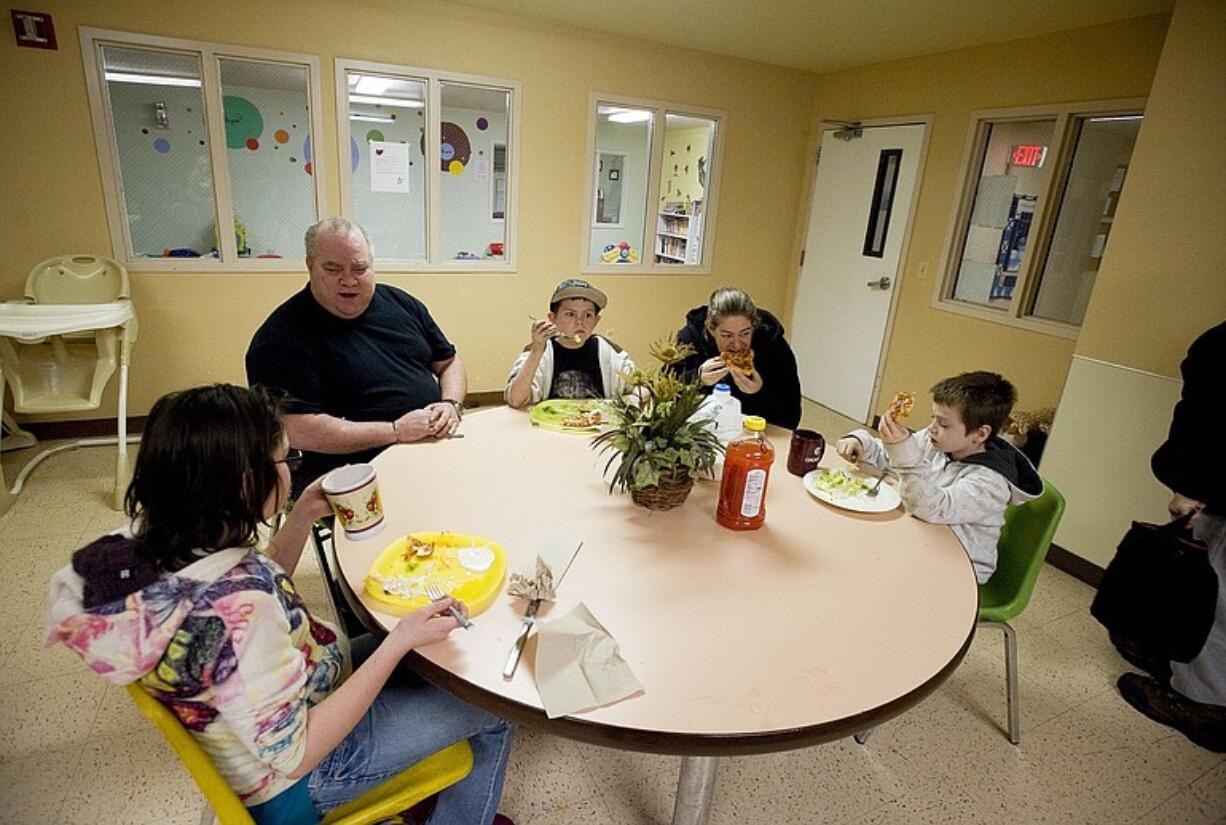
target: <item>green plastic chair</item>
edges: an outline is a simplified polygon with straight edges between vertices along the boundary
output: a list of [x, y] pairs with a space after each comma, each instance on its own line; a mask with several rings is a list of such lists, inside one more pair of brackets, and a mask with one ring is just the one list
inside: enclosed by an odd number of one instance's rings
[[[988, 582], [979, 587], [979, 605], [978, 626], [999, 627], [1004, 632], [1008, 713], [1008, 734], [1012, 745], [1020, 743], [1020, 718], [1017, 679], [1017, 659], [1016, 632], [1008, 622], [1023, 612], [1031, 597], [1038, 576], [1065, 508], [1065, 498], [1050, 482], [1043, 480], [1044, 489], [1039, 497], [1029, 502], [1007, 508], [998, 544], [998, 559], [996, 569]], [[871, 728], [853, 736], [859, 744], [865, 744], [871, 733]]]
[[1049, 482], [1045, 480], [1043, 492], [1036, 500], [1007, 508], [998, 545], [998, 561], [996, 570], [988, 582], [979, 587], [979, 626], [999, 627], [1004, 632], [1009, 740], [1015, 745], [1020, 742], [1020, 717], [1018, 692], [1016, 632], [1009, 623], [1026, 608], [1065, 507], [1065, 497]]

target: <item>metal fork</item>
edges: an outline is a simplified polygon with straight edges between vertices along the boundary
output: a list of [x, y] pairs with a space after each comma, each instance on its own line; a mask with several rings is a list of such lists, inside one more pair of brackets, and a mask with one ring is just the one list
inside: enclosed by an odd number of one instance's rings
[[[434, 603], [449, 597], [436, 583], [428, 583], [426, 586], [426, 595]], [[448, 607], [448, 612], [456, 619], [460, 626], [466, 629], [470, 629], [474, 624], [466, 617], [453, 605]]]
[[866, 494], [869, 497], [877, 497], [879, 489], [887, 473], [883, 471], [879, 476], [876, 483]]

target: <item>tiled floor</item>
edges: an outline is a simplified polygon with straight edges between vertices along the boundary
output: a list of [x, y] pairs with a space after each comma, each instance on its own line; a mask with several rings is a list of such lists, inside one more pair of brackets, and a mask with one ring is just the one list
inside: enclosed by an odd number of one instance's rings
[[[724, 760], [719, 769], [711, 823], [983, 823], [1226, 823], [1226, 758], [1203, 750], [1130, 710], [1113, 691], [1114, 678], [1125, 669], [1088, 613], [1092, 590], [1050, 567], [1044, 569], [1029, 610], [1018, 619], [1024, 744], [1016, 749], [1005, 738], [1004, 666], [999, 633], [984, 631], [954, 676], [923, 704], [876, 731], [865, 747], [850, 740], [774, 755]], [[71, 653], [40, 647], [45, 582], [73, 549], [123, 520], [107, 506], [114, 452], [97, 448], [60, 454], [36, 470], [14, 509], [0, 520], [0, 618], [5, 629], [0, 654], [0, 823], [192, 823], [198, 820], [202, 799], [160, 738], [130, 707], [123, 693], [92, 674]], [[679, 759], [613, 751], [523, 729], [516, 740], [502, 808], [521, 825], [668, 823]], [[296, 578], [309, 604], [323, 606], [322, 583], [308, 553]], [[805, 421], [834, 440], [850, 423], [829, 411], [807, 406]], [[10, 483], [30, 450], [2, 458]]]

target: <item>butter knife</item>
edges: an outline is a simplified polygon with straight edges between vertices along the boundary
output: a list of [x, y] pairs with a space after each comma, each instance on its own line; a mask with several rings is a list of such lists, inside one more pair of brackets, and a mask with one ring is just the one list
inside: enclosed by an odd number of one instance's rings
[[[517, 668], [542, 599], [534, 599], [529, 602], [523, 618], [523, 623], [511, 649], [503, 671], [503, 679], [509, 681], [513, 676]], [[582, 547], [584, 542], [580, 541], [571, 555], [565, 567], [554, 583], [555, 591], [570, 568]]]
[[515, 673], [538, 609], [541, 603], [541, 599], [535, 599], [530, 601], [524, 615], [523, 623], [511, 649], [502, 674], [504, 680], [510, 680]]

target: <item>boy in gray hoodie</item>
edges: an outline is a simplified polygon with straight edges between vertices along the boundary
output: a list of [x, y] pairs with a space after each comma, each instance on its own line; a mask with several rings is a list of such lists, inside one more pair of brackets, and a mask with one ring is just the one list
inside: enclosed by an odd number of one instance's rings
[[933, 420], [927, 428], [913, 433], [888, 414], [881, 416], [878, 439], [866, 430], [856, 430], [836, 442], [837, 453], [849, 462], [895, 471], [899, 477], [899, 491], [909, 513], [925, 521], [949, 525], [967, 552], [980, 585], [988, 580], [996, 568], [998, 541], [1006, 507], [1035, 499], [1042, 493], [1043, 482], [1025, 455], [997, 434], [1006, 423], [1017, 395], [1012, 385], [999, 374], [979, 371], [948, 378], [933, 386]]

